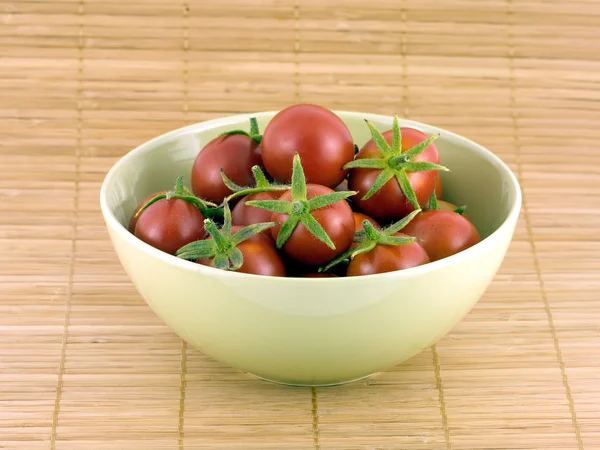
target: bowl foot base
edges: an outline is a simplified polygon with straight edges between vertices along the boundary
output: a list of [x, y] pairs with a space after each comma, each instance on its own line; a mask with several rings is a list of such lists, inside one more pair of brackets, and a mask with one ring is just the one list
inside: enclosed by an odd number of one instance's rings
[[279, 380], [275, 380], [267, 378], [247, 372], [245, 373], [253, 378], [266, 382], [281, 385], [295, 387], [312, 387], [310, 388], [319, 387], [325, 387], [338, 386], [352, 383], [364, 380], [376, 374], [376, 373], [369, 374], [358, 378], [336, 382], [326, 383], [311, 383], [289, 382]]

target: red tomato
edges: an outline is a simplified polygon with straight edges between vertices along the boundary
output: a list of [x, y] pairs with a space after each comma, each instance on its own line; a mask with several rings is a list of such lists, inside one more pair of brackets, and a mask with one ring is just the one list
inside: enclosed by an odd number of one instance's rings
[[[397, 220], [412, 212], [414, 208], [405, 196], [395, 178], [390, 180], [368, 200], [361, 200], [373, 185], [381, 170], [375, 169], [356, 168], [351, 170], [349, 181], [349, 189], [359, 193], [353, 197], [359, 210], [379, 221], [386, 221]], [[408, 178], [417, 198], [418, 203], [422, 206], [427, 204], [436, 184], [438, 172], [433, 170], [408, 173]], [[410, 128], [401, 128], [402, 148], [409, 149], [426, 140], [428, 136], [417, 130]], [[424, 161], [439, 164], [439, 156], [436, 146], [432, 143], [412, 161]], [[372, 139], [358, 152], [357, 159], [381, 158], [381, 153]], [[390, 145], [392, 141], [392, 130], [381, 133]]]
[[[270, 222], [271, 220], [272, 213], [263, 209], [245, 205], [247, 201], [258, 200], [275, 200], [280, 198], [283, 192], [279, 191], [272, 191], [253, 194], [243, 197], [232, 210], [232, 221], [233, 225], [247, 226], [253, 224]], [[271, 230], [269, 229], [260, 233], [271, 238]]]
[[[354, 212], [355, 233], [359, 232], [364, 230], [362, 223], [364, 220], [368, 220], [369, 222], [373, 224], [376, 229], [380, 229], [381, 228], [379, 224], [373, 219], [366, 215], [358, 212]], [[354, 241], [351, 247], [355, 247], [357, 245]]]
[[[314, 210], [310, 213], [319, 223], [335, 245], [335, 250], [331, 249], [324, 243], [318, 240], [303, 224], [299, 223], [281, 249], [291, 258], [306, 265], [319, 265], [327, 263], [348, 249], [352, 243], [354, 236], [354, 224], [353, 213], [348, 203], [343, 200], [323, 208]], [[333, 193], [334, 191], [324, 186], [313, 184], [307, 184], [307, 196], [308, 200], [316, 196]], [[287, 214], [272, 213], [271, 221], [283, 224], [288, 218]], [[291, 191], [287, 191], [279, 198], [287, 202], [292, 200]], [[271, 228], [273, 238], [276, 240], [281, 226]]]
[[129, 224], [129, 231], [134, 234], [135, 227], [137, 223], [139, 217], [136, 217], [136, 215], [141, 208], [153, 198], [158, 195], [160, 194], [164, 194], [166, 192], [163, 191], [151, 194], [142, 200], [136, 207], [133, 213], [132, 214]]
[[364, 214], [358, 212], [354, 212], [353, 215], [354, 216], [355, 230], [357, 232], [364, 230], [362, 223], [364, 220], [368, 220], [371, 224], [373, 224], [376, 229], [380, 229], [381, 227], [380, 226], [375, 220], [368, 216]]
[[[377, 244], [373, 250], [355, 256], [350, 262], [347, 269], [347, 276], [356, 276], [369, 275], [394, 271], [401, 270], [429, 263], [430, 259], [424, 248], [417, 242], [407, 244], [394, 246]], [[395, 233], [394, 236], [407, 237], [407, 235], [402, 233]]]
[[[268, 276], [286, 277], [286, 270], [282, 259], [277, 251], [271, 238], [258, 234], [238, 244], [237, 248], [242, 252], [243, 258], [243, 265], [236, 271], [243, 273]], [[213, 267], [213, 258], [203, 258], [196, 261], [200, 264]], [[232, 226], [232, 235], [243, 228], [242, 226]]]
[[178, 249], [191, 242], [202, 239], [206, 236], [204, 225], [204, 217], [197, 207], [181, 199], [161, 199], [147, 207], [138, 217], [134, 232], [135, 236], [152, 246], [167, 253], [174, 255]]
[[192, 189], [195, 195], [206, 200], [219, 204], [233, 192], [222, 183], [221, 168], [234, 183], [242, 186], [248, 186], [253, 185], [254, 181], [252, 170], [253, 165], [263, 166], [261, 156], [261, 150], [259, 144], [246, 135], [229, 135], [215, 138], [206, 145], [199, 153], [194, 162], [191, 175]]
[[343, 121], [334, 113], [320, 106], [307, 104], [299, 104], [286, 108], [275, 115], [264, 130], [262, 142], [262, 156], [266, 169], [273, 178], [280, 182], [289, 182], [291, 178], [294, 154], [298, 152], [301, 158], [307, 182], [326, 186], [332, 188], [340, 184], [348, 172], [341, 168], [354, 158], [354, 146], [352, 137], [349, 130]]
[[475, 227], [466, 218], [455, 212], [442, 210], [432, 210], [421, 213], [410, 222], [407, 225], [402, 231], [407, 234], [418, 238], [433, 262], [460, 252], [474, 245], [480, 241], [480, 237]]

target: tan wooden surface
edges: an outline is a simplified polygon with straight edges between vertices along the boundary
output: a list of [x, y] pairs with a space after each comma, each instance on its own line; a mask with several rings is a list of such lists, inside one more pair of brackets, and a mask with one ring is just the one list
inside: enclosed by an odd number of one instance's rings
[[[307, 0], [199, 0], [180, 3], [163, 0], [0, 1], [0, 449], [237, 449], [600, 449], [600, 3], [594, 0], [455, 0], [439, 2], [430, 0]], [[400, 115], [451, 129], [484, 144], [512, 166], [524, 187], [524, 208], [514, 240], [502, 269], [479, 304], [446, 338], [409, 362], [366, 381], [340, 387], [314, 390], [282, 387], [259, 382], [211, 360], [182, 343], [155, 316], [129, 283], [110, 245], [99, 210], [98, 193], [103, 176], [117, 158], [149, 138], [185, 124], [241, 112], [277, 109], [298, 101], [315, 102], [331, 108]]]

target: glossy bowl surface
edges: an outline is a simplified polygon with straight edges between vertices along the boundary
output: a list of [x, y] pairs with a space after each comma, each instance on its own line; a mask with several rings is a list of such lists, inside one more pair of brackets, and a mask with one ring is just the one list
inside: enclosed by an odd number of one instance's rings
[[[139, 201], [151, 193], [171, 187], [177, 176], [183, 175], [186, 185], [190, 185], [189, 174], [194, 158], [204, 145], [223, 131], [248, 126], [249, 117], [256, 116], [262, 130], [276, 112], [265, 112], [251, 115], [241, 115], [203, 122], [173, 131], [142, 144], [119, 160], [108, 173], [101, 189], [101, 207], [107, 228], [120, 262], [140, 294], [159, 317], [181, 337], [204, 353], [226, 364], [268, 380], [295, 385], [330, 385], [356, 380], [399, 364], [436, 342], [461, 320], [481, 297], [501, 264], [513, 235], [521, 205], [521, 193], [516, 177], [504, 163], [488, 150], [459, 135], [421, 123], [401, 120], [400, 126], [412, 126], [430, 135], [438, 132], [442, 135], [436, 142], [443, 163], [452, 170], [443, 174], [445, 200], [459, 204], [467, 204], [469, 216], [484, 239], [472, 248], [448, 258], [407, 270], [364, 277], [334, 278], [286, 278], [264, 277], [223, 271], [185, 261], [156, 250], [133, 236], [126, 228], [131, 213]], [[365, 117], [382, 131], [391, 128], [392, 117], [361, 113], [336, 111], [349, 127], [359, 148], [370, 138]]]

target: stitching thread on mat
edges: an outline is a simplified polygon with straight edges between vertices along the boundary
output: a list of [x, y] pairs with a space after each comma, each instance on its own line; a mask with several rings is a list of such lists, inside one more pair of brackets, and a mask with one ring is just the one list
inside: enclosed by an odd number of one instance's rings
[[[293, 14], [294, 22], [294, 44], [293, 48], [294, 56], [294, 96], [297, 103], [301, 103], [300, 80], [300, 69], [299, 54], [301, 49], [299, 28], [300, 14], [300, 6], [298, 0], [294, 4]], [[313, 445], [315, 450], [321, 450], [320, 441], [319, 419], [318, 410], [318, 397], [316, 387], [311, 387], [311, 406]]]
[[72, 229], [71, 252], [68, 275], [68, 283], [65, 304], [65, 313], [58, 375], [57, 380], [56, 393], [52, 418], [52, 423], [50, 441], [50, 449], [55, 450], [58, 424], [63, 388], [63, 381], [66, 362], [66, 358], [67, 344], [69, 336], [69, 331], [73, 285], [78, 222], [79, 214], [80, 164], [82, 148], [82, 108], [81, 104], [83, 100], [83, 72], [84, 27], [83, 23], [84, 9], [84, 0], [80, 0], [78, 7], [79, 26], [78, 31], [77, 60], [78, 58], [76, 107], [77, 113], [77, 131], [75, 153], [74, 205], [73, 203]]
[[443, 430], [444, 430], [444, 436], [447, 450], [451, 450], [452, 448], [450, 429], [449, 429], [443, 385], [443, 380], [441, 374], [441, 367], [439, 363], [439, 359], [435, 343], [431, 348], [436, 381], [436, 387], [438, 391]]
[[404, 118], [408, 118], [408, 84], [407, 49], [407, 17], [405, 4], [406, 0], [401, 0], [400, 8], [401, 18], [401, 69], [402, 91], [401, 99], [403, 108], [403, 114]]
[[[407, 25], [406, 0], [402, 0], [400, 5], [401, 17], [401, 67], [402, 93], [403, 115], [407, 120], [409, 116], [408, 93], [408, 72], [407, 53], [408, 49], [407, 38]], [[452, 450], [451, 436], [448, 422], [444, 392], [443, 383], [436, 344], [431, 347], [436, 384], [440, 406], [440, 411], [445, 442], [447, 450]]]
[[178, 450], [184, 450], [184, 424], [185, 404], [186, 398], [187, 376], [187, 344], [185, 340], [182, 340], [181, 353], [180, 380], [180, 396], [178, 420]]
[[[533, 238], [533, 229], [527, 205], [525, 189], [523, 187], [522, 194], [523, 216], [531, 248], [535, 270], [540, 289], [557, 359], [559, 364], [562, 381], [567, 399], [573, 427], [579, 450], [583, 450], [584, 447], [571, 389], [569, 384], [560, 344], [555, 326], [544, 280], [541, 270], [539, 259], [535, 242]], [[507, 0], [508, 29], [509, 59], [510, 92], [511, 114], [513, 129], [513, 137], [516, 154], [516, 160], [517, 174], [520, 181], [523, 182], [523, 174], [521, 148], [518, 129], [518, 119], [516, 111], [516, 99], [514, 57], [514, 36], [513, 32], [514, 22], [513, 0]]]
[[[182, 3], [182, 27], [183, 49], [183, 72], [182, 76], [183, 102], [183, 109], [184, 123], [188, 125], [189, 101], [189, 16], [190, 8], [188, 2]], [[178, 449], [183, 450], [185, 443], [184, 427], [187, 380], [187, 342], [182, 339], [181, 344], [180, 384], [180, 397], [178, 417]]]

